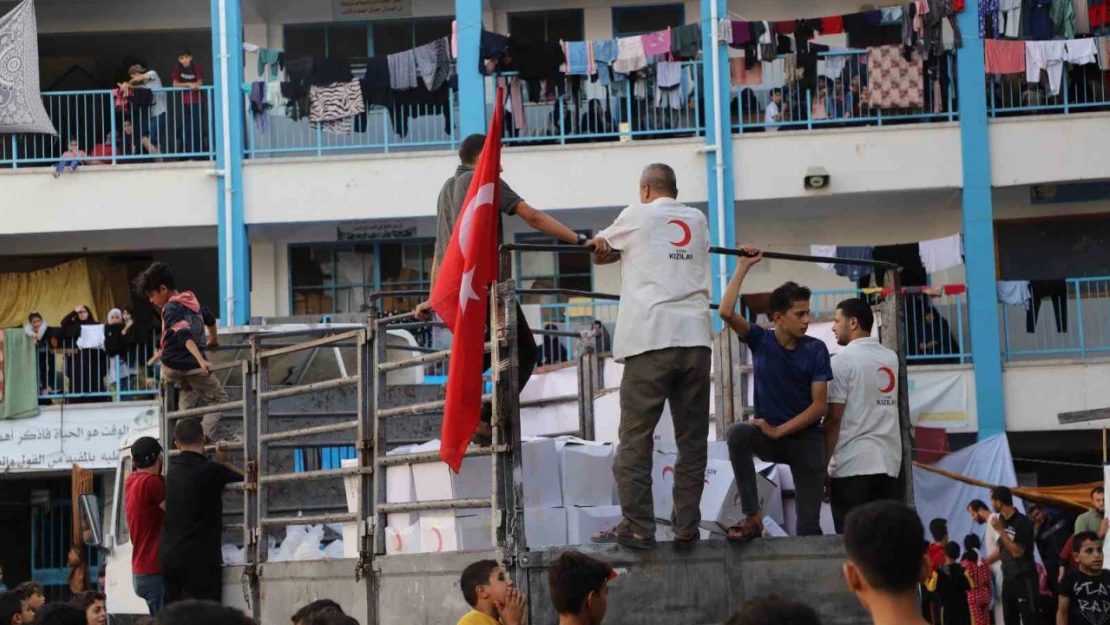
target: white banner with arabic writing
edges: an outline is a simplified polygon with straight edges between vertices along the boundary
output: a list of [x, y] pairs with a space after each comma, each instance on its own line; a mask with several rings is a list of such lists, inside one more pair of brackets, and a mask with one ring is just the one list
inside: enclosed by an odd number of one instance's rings
[[402, 17], [407, 17], [411, 15], [411, 0], [332, 0], [333, 17], [337, 20], [369, 20]]
[[118, 448], [132, 430], [159, 425], [160, 409], [156, 404], [135, 402], [100, 406], [45, 407], [37, 417], [22, 420], [0, 421], [0, 472], [16, 472], [54, 470], [69, 470], [73, 463], [87, 469], [106, 469], [115, 467], [118, 459]]
[[968, 423], [968, 408], [967, 395], [968, 371], [914, 371], [909, 374], [909, 397], [911, 421], [914, 425], [952, 429], [966, 427]]

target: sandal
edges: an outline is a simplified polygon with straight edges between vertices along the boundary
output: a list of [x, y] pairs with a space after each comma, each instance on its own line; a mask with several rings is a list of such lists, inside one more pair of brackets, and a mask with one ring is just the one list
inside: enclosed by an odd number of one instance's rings
[[654, 537], [645, 537], [636, 534], [630, 530], [627, 522], [623, 521], [610, 530], [603, 530], [595, 534], [591, 538], [591, 542], [598, 544], [617, 544], [624, 547], [636, 549], [651, 549], [655, 547], [656, 541]]
[[688, 547], [698, 543], [701, 539], [700, 531], [695, 530], [692, 534], [682, 534], [678, 532], [674, 532], [674, 541], [677, 546]]
[[737, 542], [747, 542], [762, 536], [764, 528], [761, 519], [756, 516], [750, 516], [743, 519], [731, 527], [727, 531], [727, 540]]

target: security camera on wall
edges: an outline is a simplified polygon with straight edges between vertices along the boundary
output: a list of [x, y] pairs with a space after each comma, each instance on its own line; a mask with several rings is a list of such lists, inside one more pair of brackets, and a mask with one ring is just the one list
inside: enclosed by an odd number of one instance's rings
[[804, 188], [809, 191], [822, 190], [827, 188], [830, 183], [830, 175], [823, 167], [811, 167], [807, 169], [804, 180]]

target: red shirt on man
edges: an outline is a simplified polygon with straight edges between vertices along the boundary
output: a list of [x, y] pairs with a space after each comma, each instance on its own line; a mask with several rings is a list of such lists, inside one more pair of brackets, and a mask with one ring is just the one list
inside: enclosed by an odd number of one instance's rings
[[149, 575], [162, 573], [159, 558], [159, 543], [166, 512], [160, 508], [165, 499], [165, 482], [163, 476], [136, 471], [129, 476], [125, 484], [125, 508], [127, 522], [133, 547], [132, 564], [132, 573], [136, 575]]

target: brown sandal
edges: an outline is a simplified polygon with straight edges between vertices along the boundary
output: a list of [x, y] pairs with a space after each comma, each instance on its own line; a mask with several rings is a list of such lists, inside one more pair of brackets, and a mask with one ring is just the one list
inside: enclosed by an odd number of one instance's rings
[[591, 542], [598, 544], [618, 544], [627, 548], [642, 549], [650, 549], [656, 546], [656, 541], [654, 537], [643, 537], [632, 532], [626, 521], [623, 521], [610, 530], [603, 530], [591, 536]]
[[764, 527], [761, 520], [757, 517], [746, 517], [727, 530], [727, 540], [735, 542], [747, 542], [762, 536]]

